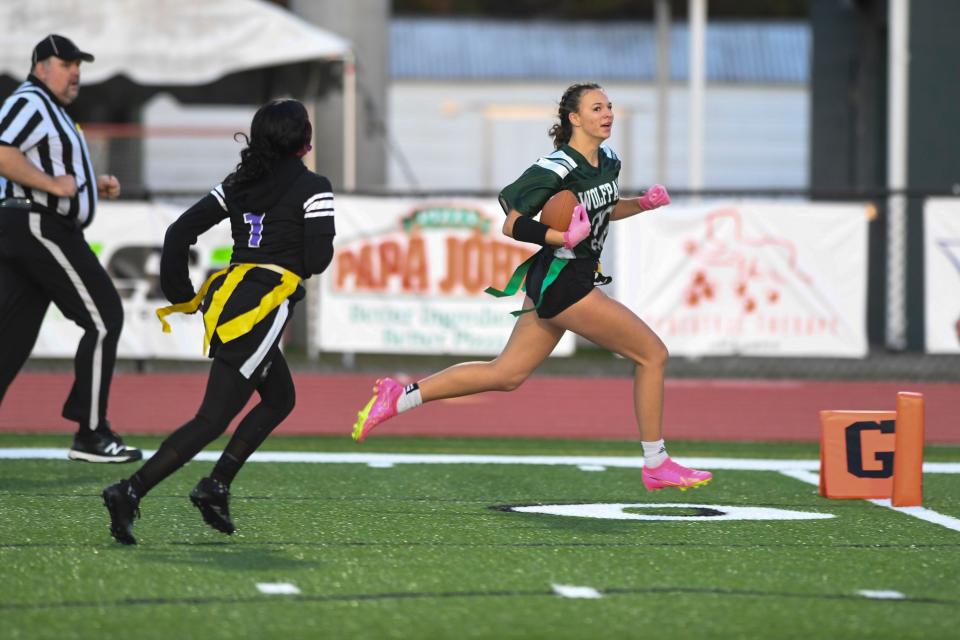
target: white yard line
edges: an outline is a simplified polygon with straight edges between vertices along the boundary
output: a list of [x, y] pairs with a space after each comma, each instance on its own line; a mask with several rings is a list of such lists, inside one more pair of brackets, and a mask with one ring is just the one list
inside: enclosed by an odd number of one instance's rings
[[876, 599], [891, 599], [896, 600], [905, 598], [905, 594], [897, 591], [889, 590], [858, 590], [857, 593], [867, 598]]
[[591, 587], [585, 586], [580, 586], [552, 584], [552, 589], [556, 594], [566, 598], [581, 599], [597, 599], [602, 598], [602, 594], [597, 590]]
[[[345, 464], [362, 464], [370, 466], [386, 466], [402, 464], [495, 464], [518, 465], [567, 465], [592, 467], [643, 468], [643, 456], [570, 456], [514, 455], [438, 454], [362, 453], [286, 452], [276, 451], [262, 451], [255, 453], [249, 458], [250, 462]], [[791, 472], [798, 471], [819, 471], [820, 460], [773, 459], [701, 457], [679, 457], [677, 461], [692, 467], [715, 470]], [[52, 448], [0, 448], [0, 459], [66, 459], [68, 449]], [[960, 474], [960, 462], [934, 463], [926, 462], [923, 467], [924, 473], [943, 473]], [[202, 451], [194, 459], [200, 461], [217, 461], [221, 455], [221, 451]], [[143, 454], [146, 460], [156, 451], [144, 449]]]
[[812, 471], [804, 470], [781, 470], [781, 474], [815, 486], [819, 486], [819, 474]]
[[[910, 516], [960, 532], [960, 519], [940, 513], [924, 507], [894, 507], [889, 499], [870, 499], [869, 502]], [[784, 475], [819, 487], [819, 474], [808, 471], [794, 470], [780, 471]], [[923, 471], [928, 472], [926, 463]], [[957, 473], [955, 472], [940, 471], [950, 473]]]
[[898, 507], [892, 506], [889, 499], [873, 499], [869, 501], [877, 505], [889, 508], [900, 513], [907, 515], [960, 532], [960, 519], [940, 513], [924, 507], [915, 506], [907, 507]]
[[299, 589], [294, 585], [290, 583], [256, 583], [257, 589], [262, 593], [270, 595], [295, 595], [301, 593]]

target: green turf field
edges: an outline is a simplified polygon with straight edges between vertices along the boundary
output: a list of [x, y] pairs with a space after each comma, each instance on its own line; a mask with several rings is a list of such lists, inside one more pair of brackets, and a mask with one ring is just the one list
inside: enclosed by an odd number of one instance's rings
[[[641, 486], [639, 469], [617, 466], [616, 460], [639, 453], [636, 443], [533, 440], [451, 440], [378, 437], [359, 447], [344, 438], [271, 438], [263, 451], [384, 455], [313, 462], [249, 462], [235, 483], [232, 510], [239, 532], [229, 538], [206, 527], [186, 497], [193, 484], [212, 467], [212, 462], [194, 461], [145, 497], [135, 531], [141, 544], [126, 548], [111, 541], [101, 488], [136, 469], [134, 465], [95, 465], [51, 459], [0, 459], [0, 638], [19, 638], [937, 638], [954, 638], [960, 621], [960, 531], [862, 500], [836, 501], [819, 498], [815, 486], [773, 470], [736, 470], [745, 459], [782, 460], [786, 469], [817, 457], [815, 444], [674, 442], [670, 453], [679, 458], [708, 457], [732, 460], [705, 489], [647, 494]], [[951, 522], [960, 520], [960, 473], [926, 473], [924, 506]], [[511, 511], [517, 505], [593, 505], [610, 503], [641, 505], [607, 510], [634, 516], [674, 516], [676, 520], [620, 520]], [[819, 519], [749, 520], [723, 519], [748, 506], [832, 517]], [[0, 448], [68, 447], [69, 436], [2, 436]], [[540, 464], [471, 462], [445, 456], [542, 456]], [[960, 448], [929, 447], [926, 460], [960, 464]], [[398, 463], [393, 454], [433, 454], [429, 462]], [[131, 444], [153, 449], [159, 439], [130, 437]], [[278, 584], [292, 593], [263, 593]]]

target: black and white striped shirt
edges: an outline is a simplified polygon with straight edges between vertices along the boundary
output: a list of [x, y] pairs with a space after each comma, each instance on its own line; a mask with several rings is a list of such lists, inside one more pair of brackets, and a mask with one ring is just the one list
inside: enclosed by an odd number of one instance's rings
[[85, 227], [92, 221], [97, 203], [96, 180], [84, 137], [80, 129], [43, 83], [32, 74], [0, 105], [0, 145], [16, 147], [41, 170], [52, 176], [73, 175], [77, 181], [78, 194], [70, 199], [55, 196], [40, 190], [26, 187], [8, 180], [3, 185], [2, 197], [28, 198], [47, 209], [74, 220]]

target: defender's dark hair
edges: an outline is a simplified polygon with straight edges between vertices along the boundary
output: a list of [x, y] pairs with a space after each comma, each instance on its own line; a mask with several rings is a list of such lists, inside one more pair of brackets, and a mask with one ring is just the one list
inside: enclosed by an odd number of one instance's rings
[[273, 100], [259, 108], [252, 119], [249, 139], [243, 132], [234, 135], [235, 140], [242, 138], [247, 145], [240, 153], [240, 161], [231, 180], [237, 184], [252, 182], [270, 173], [278, 162], [286, 157], [295, 155], [309, 145], [312, 137], [312, 130], [306, 109], [300, 101], [289, 99]]
[[559, 122], [551, 127], [548, 133], [554, 140], [554, 148], [558, 149], [569, 141], [572, 135], [572, 125], [569, 119], [569, 114], [578, 112], [582, 95], [588, 91], [602, 89], [598, 83], [578, 83], [567, 88], [560, 100], [558, 112]]

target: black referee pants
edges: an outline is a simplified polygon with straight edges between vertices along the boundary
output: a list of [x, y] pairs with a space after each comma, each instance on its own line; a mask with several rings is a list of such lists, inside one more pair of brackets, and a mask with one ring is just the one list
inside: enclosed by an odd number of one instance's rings
[[76, 352], [74, 382], [63, 408], [62, 417], [79, 423], [80, 430], [95, 429], [106, 424], [107, 402], [123, 320], [121, 300], [111, 280], [79, 230], [71, 222], [51, 215], [12, 209], [0, 209], [0, 401], [35, 345], [45, 312], [52, 301], [65, 317], [77, 324], [84, 332]]

